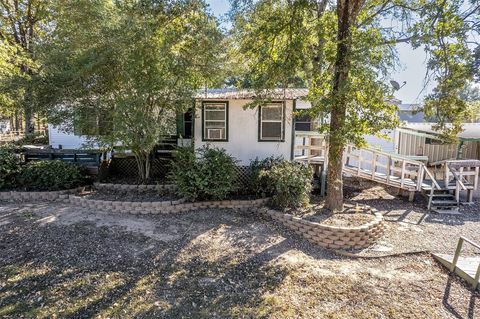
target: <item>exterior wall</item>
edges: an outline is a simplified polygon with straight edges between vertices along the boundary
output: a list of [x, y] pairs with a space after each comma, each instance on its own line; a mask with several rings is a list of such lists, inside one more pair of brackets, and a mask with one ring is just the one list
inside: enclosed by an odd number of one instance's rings
[[285, 139], [283, 142], [273, 141], [259, 141], [259, 116], [258, 107], [253, 109], [249, 108], [245, 109], [242, 107], [253, 101], [249, 100], [228, 100], [229, 105], [228, 114], [228, 141], [202, 141], [202, 110], [200, 101], [197, 104], [194, 122], [194, 144], [195, 148], [200, 148], [207, 144], [220, 148], [224, 148], [227, 152], [238, 160], [240, 165], [248, 165], [251, 161], [257, 157], [261, 159], [271, 156], [281, 156], [286, 159], [290, 159], [292, 150], [292, 138], [293, 122], [292, 118], [293, 114], [293, 101], [288, 99], [285, 103]]
[[[426, 137], [408, 133], [406, 132], [398, 132], [399, 136], [398, 145], [398, 153], [402, 155], [410, 155], [408, 156], [421, 155], [428, 156], [429, 162], [436, 162], [451, 159], [456, 159], [458, 148], [458, 144], [426, 144]], [[474, 141], [467, 141], [463, 143], [462, 159], [478, 159], [478, 150], [477, 152], [478, 143]]]
[[53, 148], [60, 148], [60, 144], [63, 149], [78, 149], [82, 147], [87, 142], [87, 138], [83, 136], [78, 136], [73, 134], [73, 132], [68, 132], [61, 128], [50, 124], [48, 126], [49, 141], [49, 145]]

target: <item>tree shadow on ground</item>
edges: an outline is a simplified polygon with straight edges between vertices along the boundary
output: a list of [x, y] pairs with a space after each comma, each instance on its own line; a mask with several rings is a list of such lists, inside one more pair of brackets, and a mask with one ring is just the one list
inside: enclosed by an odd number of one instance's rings
[[[97, 227], [91, 222], [63, 225], [52, 223], [40, 225], [18, 211], [7, 217], [14, 221], [0, 226], [0, 289], [0, 316], [50, 317], [55, 314], [61, 317], [73, 318], [103, 316], [108, 317], [157, 317], [168, 318], [191, 317], [211, 317], [214, 312], [220, 317], [230, 317], [244, 314], [257, 317], [268, 316], [258, 308], [265, 293], [274, 290], [285, 278], [287, 270], [271, 265], [272, 261], [294, 247], [314, 257], [318, 250], [307, 245], [300, 246], [295, 244], [295, 236], [272, 243], [249, 237], [259, 235], [246, 232], [246, 239], [263, 243], [262, 249], [257, 250], [232, 242], [241, 254], [228, 254], [212, 260], [202, 258], [201, 251], [196, 252], [192, 244], [196, 239], [224, 226], [247, 229], [256, 223], [265, 224], [250, 217], [242, 217], [237, 223], [219, 214], [216, 218], [199, 210], [182, 216], [195, 222], [200, 217], [206, 225], [201, 229], [187, 229], [182, 238], [166, 243], [125, 232], [118, 228]], [[187, 259], [181, 257], [188, 248], [193, 254]], [[268, 239], [272, 233], [263, 235]], [[236, 214], [231, 211], [222, 214]]]
[[[458, 319], [475, 319], [475, 307], [480, 299], [480, 293], [474, 291], [470, 289], [464, 281], [460, 282], [460, 279], [456, 278], [454, 274], [449, 274], [446, 284], [443, 298], [442, 303], [445, 308], [453, 316]], [[462, 301], [455, 300], [453, 305], [451, 299], [450, 301], [450, 296], [452, 289], [460, 289], [464, 290], [466, 295], [470, 293], [470, 297]], [[456, 308], [468, 309], [467, 313], [463, 314]], [[459, 303], [464, 303], [468, 302], [467, 308], [463, 305], [459, 305]]]

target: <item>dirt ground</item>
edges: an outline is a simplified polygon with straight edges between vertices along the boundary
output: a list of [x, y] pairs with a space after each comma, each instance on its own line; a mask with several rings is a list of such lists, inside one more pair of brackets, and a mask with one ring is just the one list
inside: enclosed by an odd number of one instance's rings
[[[306, 243], [294, 234], [272, 222], [231, 210], [202, 210], [174, 215], [138, 216], [88, 211], [60, 204], [25, 204], [19, 205], [0, 203], [0, 318], [310, 318], [480, 318], [480, 294], [473, 291], [455, 276], [451, 276], [426, 253], [369, 259], [343, 257]], [[364, 191], [349, 193], [351, 198], [381, 207], [392, 206], [387, 215], [392, 231], [384, 239], [383, 247], [397, 244], [399, 237], [413, 236], [418, 226], [422, 231], [414, 241], [408, 240], [398, 251], [434, 248], [449, 251], [453, 250], [451, 237], [461, 232], [461, 228], [476, 228], [478, 241], [479, 213], [471, 213], [461, 222], [437, 221], [427, 216], [418, 224], [419, 210], [401, 199], [381, 199], [385, 194], [367, 187]]]
[[[417, 193], [413, 203], [408, 202], [405, 197], [397, 196], [397, 189], [385, 188], [381, 185], [371, 182], [357, 179], [347, 180], [346, 195], [353, 202], [370, 206], [382, 213], [387, 223], [388, 230], [376, 246], [358, 253], [358, 255], [371, 256], [378, 256], [399, 253], [425, 251], [439, 253], [453, 254], [459, 237], [463, 236], [476, 242], [480, 242], [480, 201], [469, 205], [461, 206], [459, 214], [447, 214], [429, 213], [426, 208], [426, 199], [421, 195]], [[466, 244], [463, 251], [469, 255], [479, 254], [480, 252], [471, 246]]]

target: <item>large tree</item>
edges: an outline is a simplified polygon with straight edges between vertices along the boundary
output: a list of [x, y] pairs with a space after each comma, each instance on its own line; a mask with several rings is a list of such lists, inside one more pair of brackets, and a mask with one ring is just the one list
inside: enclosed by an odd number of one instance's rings
[[[345, 145], [350, 141], [362, 146], [364, 134], [380, 134], [382, 130], [395, 127], [398, 123], [395, 106], [388, 102], [394, 92], [387, 84], [391, 73], [399, 63], [395, 48], [397, 43], [410, 43], [414, 48], [421, 47], [428, 53], [428, 77], [437, 83], [435, 90], [427, 96], [425, 110], [428, 115], [435, 114], [439, 121], [437, 129], [451, 136], [460, 130], [460, 120], [467, 111], [466, 105], [459, 97], [459, 92], [473, 75], [475, 66], [470, 34], [478, 31], [479, 1], [411, 0], [339, 0], [332, 2], [325, 0], [233, 0], [232, 16], [234, 24], [233, 36], [238, 44], [237, 57], [247, 66], [244, 77], [257, 89], [292, 86], [296, 77], [300, 77], [309, 89], [308, 99], [312, 102], [312, 116], [328, 114], [330, 121], [320, 129], [329, 135], [328, 183], [326, 205], [332, 211], [343, 210], [342, 156]], [[446, 122], [452, 122], [454, 126], [447, 126]]]
[[63, 2], [56, 19], [57, 23], [53, 44], [46, 49], [44, 88], [42, 99], [52, 106], [53, 113], [50, 118], [55, 122], [64, 123], [66, 119], [73, 119], [70, 129], [92, 137], [92, 142], [107, 147], [117, 146], [133, 152], [137, 161], [140, 180], [145, 183], [150, 177], [150, 163], [151, 153], [157, 143], [166, 135], [175, 131], [175, 113], [183, 111], [192, 106], [194, 93], [198, 88], [214, 84], [216, 72], [221, 69], [220, 63], [223, 54], [220, 48], [223, 40], [216, 21], [208, 12], [205, 2], [198, 0], [158, 1], [130, 1], [118, 2], [110, 0], [95, 1], [74, 0]]
[[40, 109], [35, 96], [35, 80], [38, 75], [40, 67], [37, 57], [37, 49], [45, 39], [51, 29], [50, 20], [51, 13], [48, 1], [36, 0], [0, 0], [0, 39], [3, 53], [9, 52], [7, 57], [1, 57], [0, 70], [0, 79], [1, 101], [0, 110], [4, 115], [16, 117], [15, 127], [19, 126], [19, 118], [23, 115], [25, 133], [32, 133], [33, 114]]

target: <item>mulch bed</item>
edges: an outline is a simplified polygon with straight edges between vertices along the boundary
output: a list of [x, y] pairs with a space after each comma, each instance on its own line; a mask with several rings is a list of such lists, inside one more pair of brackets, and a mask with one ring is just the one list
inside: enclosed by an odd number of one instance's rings
[[311, 221], [326, 225], [342, 227], [358, 227], [366, 224], [374, 220], [375, 216], [371, 214], [363, 212], [352, 212], [348, 211], [334, 214], [330, 214], [326, 211], [322, 211], [314, 214], [305, 216], [304, 218]]
[[102, 189], [103, 190], [93, 190], [80, 194], [81, 195], [93, 200], [117, 201], [136, 202], [151, 202], [168, 201], [177, 200], [181, 198], [174, 193], [168, 192], [161, 192], [152, 190], [132, 191], [118, 191]]

